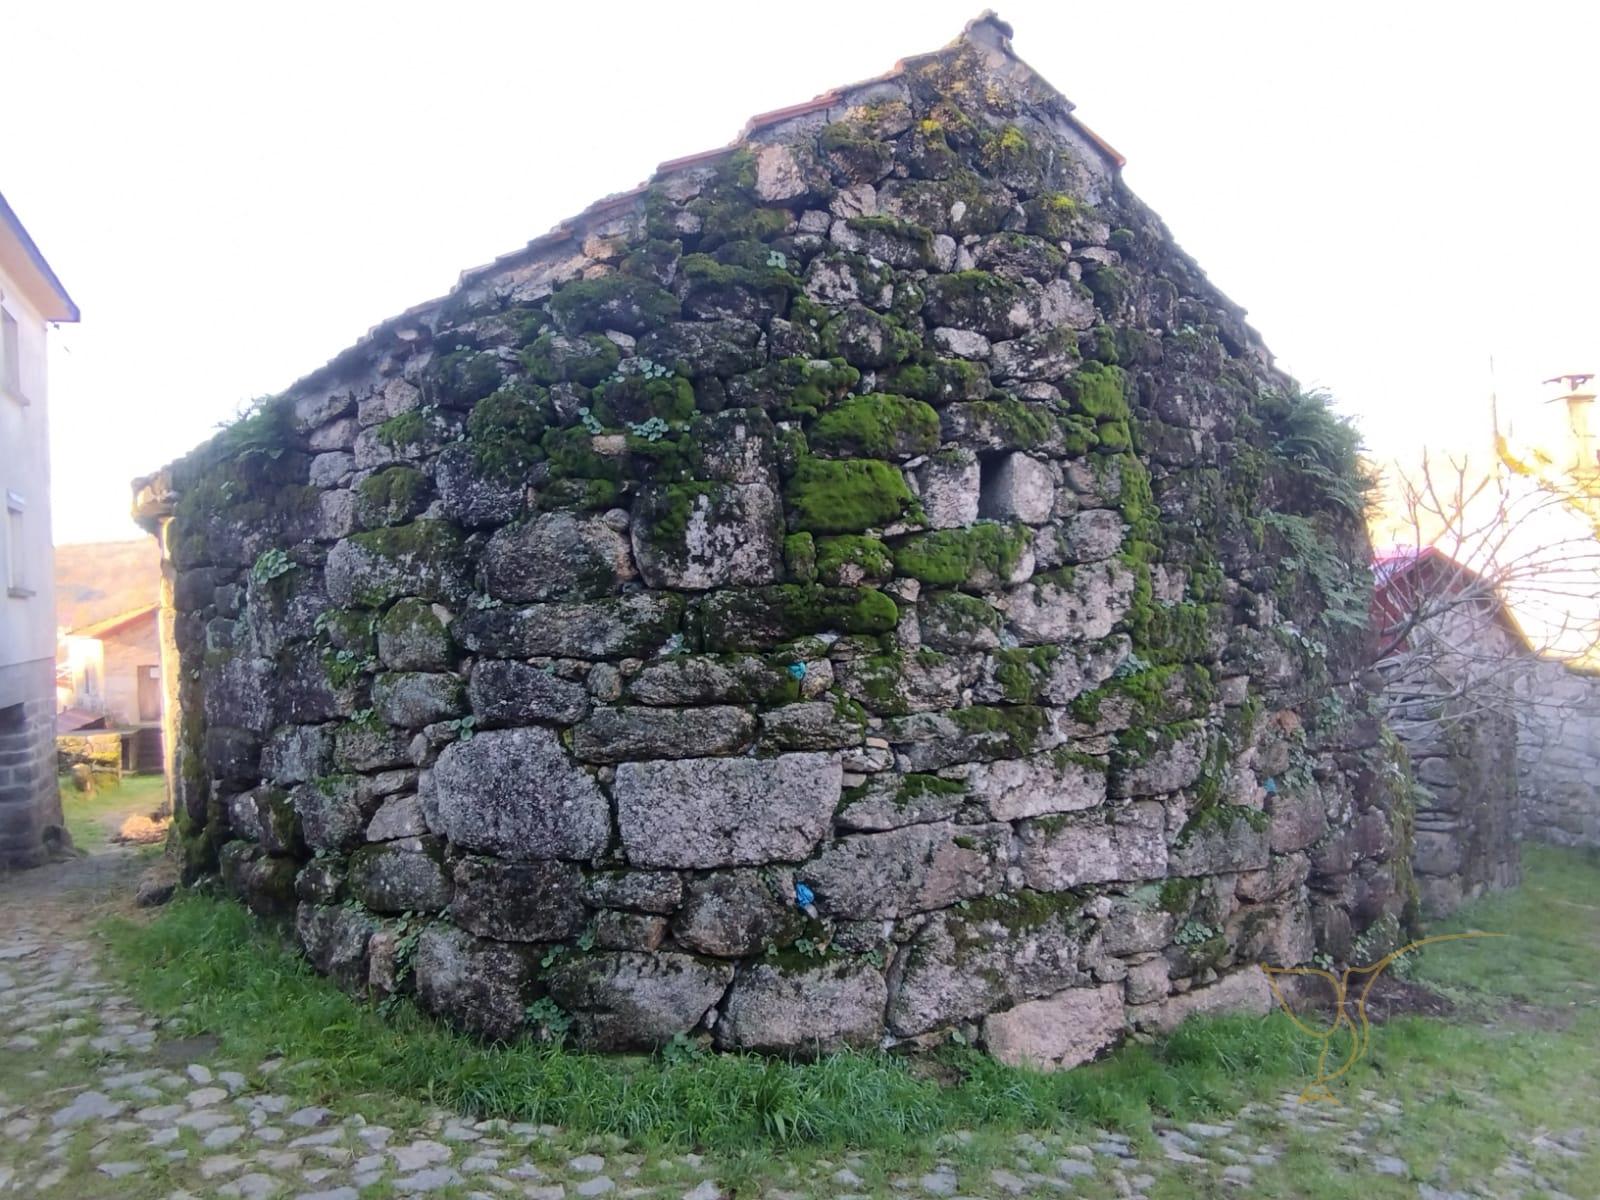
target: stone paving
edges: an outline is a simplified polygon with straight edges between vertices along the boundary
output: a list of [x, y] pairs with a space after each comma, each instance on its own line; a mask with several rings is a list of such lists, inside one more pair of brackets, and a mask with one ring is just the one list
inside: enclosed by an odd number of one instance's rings
[[[579, 1142], [556, 1128], [414, 1110], [400, 1129], [362, 1114], [404, 1108], [379, 1097], [351, 1097], [339, 1110], [301, 1103], [273, 1084], [293, 1075], [294, 1063], [275, 1058], [241, 1069], [215, 1060], [210, 1039], [179, 1037], [178, 1024], [140, 1009], [101, 974], [82, 917], [104, 888], [129, 886], [128, 872], [98, 864], [73, 864], [62, 872], [80, 886], [33, 899], [0, 885], [0, 1194], [35, 1196], [340, 1200], [420, 1196], [553, 1200], [600, 1197], [719, 1200], [726, 1195], [709, 1162], [695, 1154], [642, 1156], [618, 1140]], [[1232, 1120], [1159, 1126], [1152, 1145], [1106, 1131], [1083, 1143], [1059, 1136], [1018, 1135], [999, 1157], [966, 1155], [975, 1136], [961, 1132], [941, 1141], [941, 1157], [928, 1169], [895, 1174], [869, 1154], [810, 1160], [765, 1194], [781, 1200], [821, 1195], [848, 1200], [883, 1194], [922, 1197], [1061, 1195], [1143, 1197], [1174, 1172], [1195, 1184], [1195, 1194], [1253, 1195], [1260, 1173], [1273, 1171], [1297, 1139], [1327, 1139], [1358, 1171], [1398, 1182], [1411, 1174], [1403, 1153], [1403, 1108], [1393, 1101], [1364, 1091], [1361, 1106], [1302, 1105], [1289, 1093], [1276, 1104], [1247, 1105]], [[1487, 1180], [1450, 1182], [1445, 1169], [1414, 1185], [1419, 1200], [1463, 1200], [1467, 1197], [1564, 1196], [1544, 1174], [1548, 1164], [1579, 1158], [1585, 1148], [1582, 1131], [1538, 1131]]]

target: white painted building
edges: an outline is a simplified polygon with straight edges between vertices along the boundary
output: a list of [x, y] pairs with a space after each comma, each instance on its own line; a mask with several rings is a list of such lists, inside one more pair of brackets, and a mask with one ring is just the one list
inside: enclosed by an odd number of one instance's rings
[[28, 866], [45, 861], [52, 843], [59, 839], [62, 822], [54, 759], [56, 619], [49, 491], [49, 447], [46, 343], [50, 324], [79, 320], [78, 309], [13, 211], [0, 194], [0, 866]]

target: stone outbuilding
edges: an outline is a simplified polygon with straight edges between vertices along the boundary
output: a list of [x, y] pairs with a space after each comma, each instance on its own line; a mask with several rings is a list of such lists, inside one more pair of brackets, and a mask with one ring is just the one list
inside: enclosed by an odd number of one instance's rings
[[1258, 964], [1386, 949], [1413, 911], [1408, 794], [1363, 680], [1369, 549], [1354, 494], [1354, 438], [1274, 366], [1259, 338], [1121, 181], [1121, 160], [1012, 49], [1008, 26], [987, 13], [945, 49], [751, 123], [731, 147], [676, 162], [385, 324], [232, 429], [140, 485], [136, 511], [167, 554], [178, 701], [173, 782], [186, 877], [216, 873], [258, 912], [291, 915], [310, 961], [346, 986], [375, 995], [407, 992], [428, 1010], [491, 1038], [566, 1029], [579, 1045], [631, 1051], [694, 1035], [728, 1049], [805, 1054], [846, 1046], [929, 1045], [959, 1033], [1012, 1062], [1072, 1066], [1136, 1028], [1169, 1028], [1189, 1013], [1270, 1005]]

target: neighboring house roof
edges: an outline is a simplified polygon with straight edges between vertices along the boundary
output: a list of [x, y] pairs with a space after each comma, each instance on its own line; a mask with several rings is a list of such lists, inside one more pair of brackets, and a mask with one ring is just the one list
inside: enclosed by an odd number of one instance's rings
[[128, 541], [68, 544], [55, 547], [55, 572], [58, 626], [70, 633], [98, 637], [87, 628], [154, 608], [158, 603], [161, 577], [159, 547], [152, 537]]
[[159, 604], [150, 604], [71, 631], [72, 636], [101, 639], [107, 638], [124, 629], [144, 619], [155, 619], [159, 609]]
[[56, 728], [58, 735], [88, 730], [103, 730], [107, 722], [104, 714], [91, 713], [76, 709], [68, 708], [56, 714]]
[[[1372, 605], [1373, 622], [1381, 633], [1396, 629], [1412, 614], [1427, 595], [1448, 590], [1464, 591], [1484, 582], [1481, 573], [1452, 559], [1436, 547], [1430, 545], [1422, 548], [1398, 547], [1375, 553], [1373, 558], [1374, 590]], [[1492, 601], [1494, 619], [1513, 639], [1517, 645], [1532, 650], [1531, 641], [1497, 591], [1485, 584], [1479, 594]]]
[[80, 320], [79, 309], [22, 223], [0, 193], [0, 236], [0, 250], [0, 263], [46, 320], [58, 322], [76, 322]]

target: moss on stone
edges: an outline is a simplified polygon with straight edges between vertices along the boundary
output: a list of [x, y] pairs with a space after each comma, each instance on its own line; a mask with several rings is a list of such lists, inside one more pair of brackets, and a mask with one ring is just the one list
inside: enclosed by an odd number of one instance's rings
[[1064, 392], [1080, 410], [1098, 421], [1126, 421], [1131, 414], [1126, 396], [1127, 374], [1119, 367], [1096, 361], [1084, 362], [1064, 384]]
[[574, 334], [610, 328], [636, 333], [679, 318], [681, 307], [676, 297], [651, 281], [627, 274], [615, 273], [595, 278], [575, 280], [563, 285], [550, 301], [550, 313], [564, 332]]
[[783, 584], [752, 588], [725, 590], [708, 594], [695, 609], [690, 632], [696, 644], [711, 652], [756, 649], [778, 645], [794, 639], [820, 633], [881, 634], [896, 628], [900, 611], [891, 596], [872, 588], [828, 587], [806, 584]]
[[814, 536], [809, 531], [787, 535], [784, 542], [784, 557], [786, 573], [791, 580], [806, 583], [814, 582], [818, 575], [817, 550]]
[[367, 527], [398, 524], [410, 520], [424, 510], [432, 497], [432, 483], [424, 473], [411, 466], [391, 466], [366, 478], [356, 488], [357, 518]]
[[785, 495], [800, 528], [819, 533], [852, 533], [886, 525], [900, 519], [915, 501], [900, 471], [885, 461], [868, 459], [838, 461], [806, 457], [798, 463]]
[[1030, 199], [1023, 206], [1028, 233], [1058, 241], [1071, 239], [1077, 230], [1085, 208], [1076, 198], [1067, 193], [1052, 192]]
[[1128, 274], [1119, 267], [1108, 265], [1100, 265], [1085, 273], [1086, 284], [1101, 311], [1109, 316], [1114, 316], [1122, 310], [1131, 292], [1132, 282]]
[[436, 356], [423, 377], [424, 394], [431, 403], [448, 407], [464, 407], [493, 393], [503, 383], [503, 373], [495, 355], [470, 348], [460, 348]]
[[827, 456], [877, 458], [907, 458], [932, 452], [939, 446], [940, 424], [937, 413], [925, 402], [897, 395], [875, 393], [849, 398], [821, 414], [808, 430], [808, 442], [814, 452]]
[[546, 390], [529, 385], [501, 389], [479, 401], [468, 416], [466, 424], [466, 442], [471, 447], [475, 465], [488, 476], [504, 481], [522, 479], [531, 467], [545, 459], [546, 453], [540, 442], [548, 427], [552, 414]]
[[946, 779], [936, 775], [920, 773], [909, 773], [900, 778], [893, 802], [899, 807], [907, 807], [926, 798], [948, 797], [963, 794], [966, 789], [965, 781], [957, 779]]
[[893, 558], [887, 546], [877, 538], [857, 535], [839, 535], [819, 538], [815, 543], [815, 574], [823, 583], [834, 586], [885, 582], [894, 575]]
[[612, 373], [620, 360], [620, 348], [603, 334], [591, 333], [568, 339], [547, 333], [538, 338], [522, 352], [521, 360], [530, 378], [541, 385], [568, 382], [592, 387]]
[[661, 421], [671, 428], [687, 424], [696, 412], [693, 386], [683, 375], [651, 378], [636, 373], [612, 378], [596, 390], [593, 402], [593, 416], [604, 426], [613, 428], [638, 427], [652, 421]]
[[996, 740], [999, 757], [1022, 757], [1034, 752], [1042, 736], [1050, 729], [1050, 715], [1047, 709], [1034, 706], [990, 706], [978, 705], [950, 710], [947, 715], [962, 734], [969, 736], [986, 736]]
[[970, 527], [927, 532], [909, 536], [894, 551], [895, 566], [900, 573], [928, 584], [945, 587], [991, 586], [995, 580], [1008, 581], [1031, 542], [1031, 532], [1024, 526], [982, 522]]
[[593, 436], [584, 427], [570, 427], [562, 429], [548, 429], [541, 439], [541, 447], [548, 459], [552, 478], [618, 481], [624, 475], [624, 464], [614, 457], [600, 454], [593, 448]]
[[390, 418], [379, 425], [375, 435], [379, 442], [390, 449], [401, 450], [423, 444], [428, 440], [433, 428], [428, 415], [419, 409], [412, 409]]
[[[415, 521], [409, 524], [354, 534], [347, 540], [375, 558], [406, 561], [412, 569], [436, 577], [448, 576], [460, 568], [464, 559], [464, 549], [459, 531], [449, 522], [428, 519]], [[374, 591], [360, 592], [355, 598], [362, 606], [375, 607], [387, 601], [392, 594], [384, 587]]]
[[1002, 448], [1017, 449], [1034, 449], [1052, 442], [1061, 427], [1054, 414], [1044, 405], [1025, 402], [1009, 397], [973, 402], [968, 407], [975, 421], [988, 429]]
[[693, 288], [746, 287], [759, 294], [775, 294], [780, 298], [800, 290], [800, 280], [787, 269], [787, 256], [762, 242], [741, 240], [724, 244], [713, 254], [701, 253], [686, 255], [678, 264], [679, 274]]
[[792, 357], [778, 360], [763, 372], [761, 378], [763, 385], [780, 396], [779, 415], [791, 418], [804, 418], [813, 416], [829, 405], [845, 397], [860, 380], [860, 371], [840, 359], [816, 360]]
[[1029, 889], [1022, 889], [1014, 893], [1004, 893], [980, 897], [969, 901], [960, 913], [960, 921], [969, 924], [994, 922], [1011, 932], [1039, 929], [1057, 919], [1073, 917], [1082, 907], [1084, 899], [1070, 892], [1040, 892]]
[[1049, 681], [1052, 666], [1060, 657], [1063, 648], [1053, 645], [1000, 649], [992, 653], [993, 675], [1006, 702], [1014, 704], [1030, 704], [1038, 702]]
[[863, 182], [875, 181], [888, 173], [893, 163], [893, 148], [886, 142], [872, 136], [856, 122], [842, 121], [827, 125], [819, 135], [819, 147], [848, 176]]
[[977, 640], [984, 634], [998, 635], [1003, 623], [1002, 616], [987, 599], [952, 591], [925, 592], [920, 601], [922, 625], [929, 640], [948, 649], [964, 648], [976, 644], [994, 644], [993, 637], [985, 643]]

